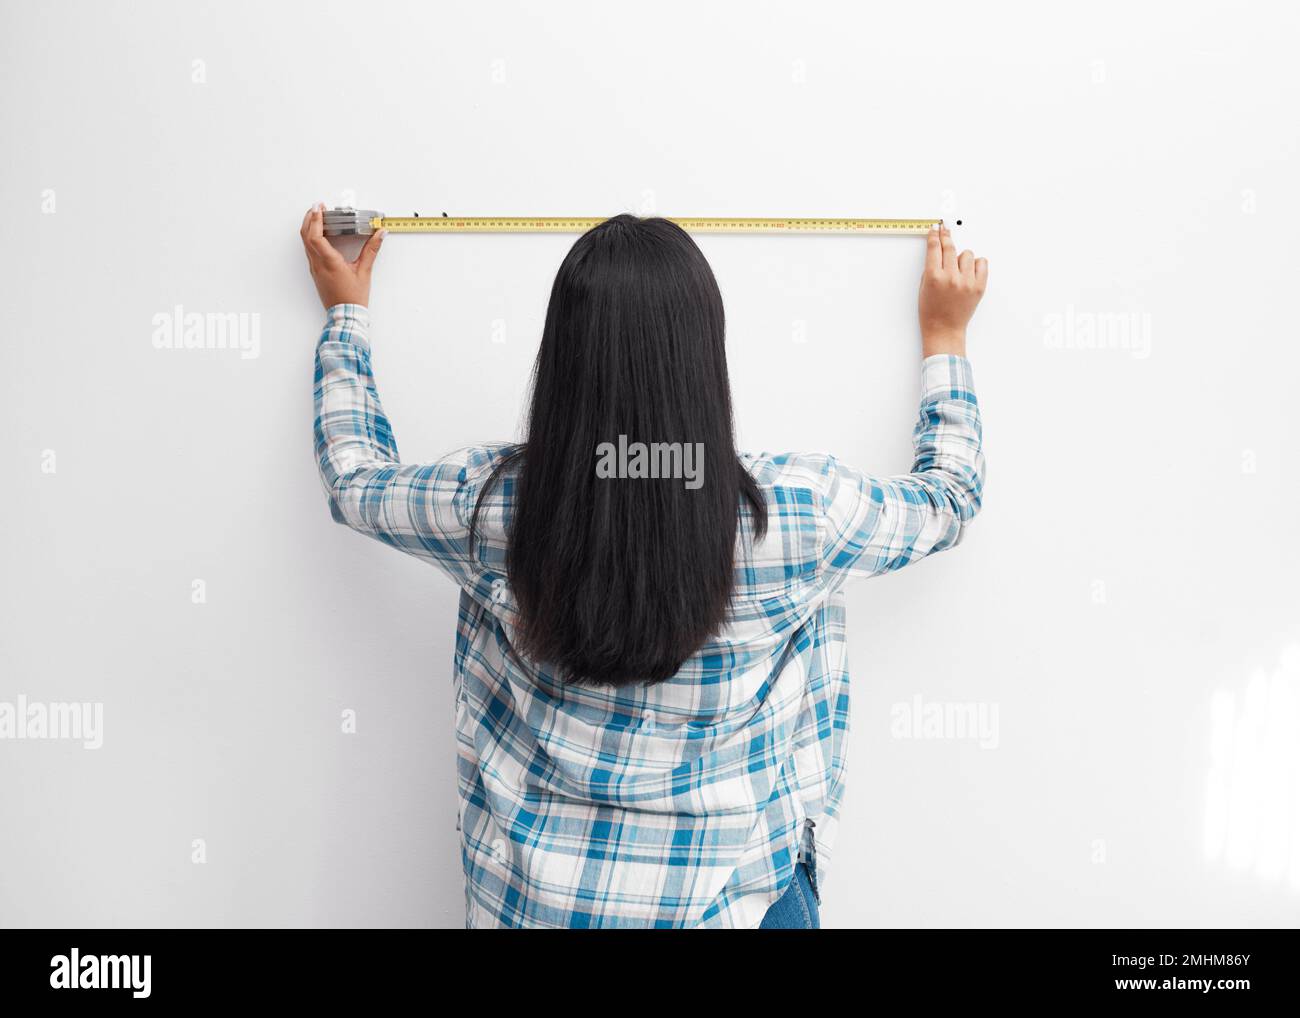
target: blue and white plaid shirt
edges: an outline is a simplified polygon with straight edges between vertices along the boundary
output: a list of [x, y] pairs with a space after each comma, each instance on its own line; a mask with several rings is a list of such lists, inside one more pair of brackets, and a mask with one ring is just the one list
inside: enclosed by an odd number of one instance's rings
[[846, 580], [890, 571], [956, 544], [980, 505], [983, 470], [980, 419], [968, 360], [950, 355], [925, 358], [913, 474], [872, 478], [824, 454], [743, 455], [769, 506], [769, 534], [756, 545], [747, 510], [742, 508], [734, 594], [725, 626], [669, 680], [650, 687], [596, 688], [567, 685], [513, 650], [518, 614], [504, 565], [514, 483], [509, 475], [486, 498], [472, 558], [468, 549], [468, 523], [483, 483], [510, 443], [466, 447], [431, 464], [402, 464], [371, 371], [366, 307], [344, 304], [332, 307], [316, 353], [314, 445], [334, 519], [444, 569], [461, 586], [454, 662], [459, 797], [468, 927], [756, 927], [789, 883], [800, 855], [814, 853], [818, 874], [824, 875], [843, 789], [849, 694], [842, 587]]

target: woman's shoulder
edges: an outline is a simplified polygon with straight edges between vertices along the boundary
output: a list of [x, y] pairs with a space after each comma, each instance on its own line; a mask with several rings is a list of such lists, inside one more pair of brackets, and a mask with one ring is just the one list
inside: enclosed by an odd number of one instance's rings
[[737, 566], [736, 600], [742, 603], [768, 600], [778, 593], [790, 594], [792, 610], [804, 600], [796, 592], [812, 588], [818, 576], [826, 498], [835, 474], [835, 458], [826, 452], [774, 452], [738, 453], [739, 461], [755, 480], [766, 506], [766, 526], [764, 536], [757, 538], [750, 509], [742, 503], [742, 529]]
[[476, 478], [484, 479], [499, 468], [518, 458], [523, 446], [516, 442], [497, 441], [464, 446], [448, 454], [445, 460], [456, 465], [464, 472], [463, 481], [470, 481]]
[[833, 481], [837, 465], [835, 457], [825, 452], [784, 452], [776, 453], [764, 451], [755, 453], [739, 453], [738, 458], [760, 487], [767, 488], [805, 489], [822, 494]]

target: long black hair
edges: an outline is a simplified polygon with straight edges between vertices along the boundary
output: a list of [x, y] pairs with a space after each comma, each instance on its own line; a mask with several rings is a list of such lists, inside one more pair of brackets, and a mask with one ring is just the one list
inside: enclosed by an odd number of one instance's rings
[[766, 531], [766, 506], [757, 485], [736, 457], [721, 295], [708, 261], [688, 234], [669, 220], [621, 215], [605, 221], [580, 237], [564, 259], [554, 280], [536, 363], [526, 440], [499, 462], [479, 495], [471, 523], [471, 547], [484, 497], [506, 468], [519, 463], [505, 563], [521, 616], [516, 649], [571, 682], [599, 684], [655, 683], [668, 678], [721, 627], [733, 587], [737, 532], [742, 496], [750, 508], [755, 539]]

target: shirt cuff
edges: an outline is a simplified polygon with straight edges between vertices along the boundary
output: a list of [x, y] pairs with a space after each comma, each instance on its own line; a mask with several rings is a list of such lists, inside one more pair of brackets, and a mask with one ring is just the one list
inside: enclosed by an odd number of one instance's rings
[[352, 303], [341, 303], [330, 306], [327, 310], [326, 336], [331, 340], [349, 342], [365, 350], [369, 351], [368, 332], [370, 325], [368, 306]]
[[923, 402], [954, 399], [972, 399], [974, 392], [973, 370], [970, 361], [965, 357], [953, 354], [940, 354], [924, 358], [922, 365]]
[[341, 323], [345, 321], [355, 321], [364, 326], [369, 326], [369, 311], [366, 305], [351, 303], [340, 303], [331, 306], [327, 310], [331, 324]]

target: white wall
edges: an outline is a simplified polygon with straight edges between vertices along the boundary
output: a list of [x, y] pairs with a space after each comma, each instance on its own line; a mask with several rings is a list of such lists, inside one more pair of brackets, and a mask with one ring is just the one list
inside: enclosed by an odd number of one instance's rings
[[[960, 217], [959, 242], [991, 258], [991, 286], [971, 333], [990, 464], [986, 508], [961, 549], [850, 593], [855, 692], [849, 794], [823, 915], [828, 925], [1276, 925], [1300, 921], [1300, 714], [1296, 713], [1298, 614], [1295, 273], [1298, 154], [1293, 4], [1089, 4], [1067, 17], [1038, 4], [264, 4], [6, 4], [1, 33], [5, 288], [0, 699], [103, 703], [104, 745], [0, 740], [0, 923], [7, 925], [459, 925], [462, 921], [450, 703], [455, 591], [440, 575], [330, 522], [311, 451], [311, 353], [322, 320], [296, 235], [303, 210], [316, 199], [402, 213], [843, 215]], [[746, 448], [824, 449], [879, 473], [906, 469], [917, 388], [914, 295], [923, 246], [916, 238], [700, 238], [725, 291], [739, 431]], [[514, 434], [550, 282], [571, 237], [391, 237], [383, 249], [373, 299], [377, 377], [407, 459]], [[152, 317], [179, 304], [187, 310], [260, 314], [260, 353], [154, 349]], [[916, 698], [997, 709], [996, 749], [969, 740], [897, 738], [895, 706]], [[1099, 316], [1134, 315], [1140, 345], [1129, 349], [1055, 349], [1052, 318]], [[339, 733], [343, 710], [356, 711], [357, 734]]]

